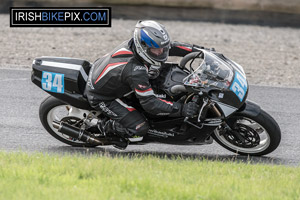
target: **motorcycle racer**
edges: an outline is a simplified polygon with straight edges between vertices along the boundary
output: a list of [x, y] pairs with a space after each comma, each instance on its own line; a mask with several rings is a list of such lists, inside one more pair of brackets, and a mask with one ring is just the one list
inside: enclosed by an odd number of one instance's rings
[[[123, 97], [128, 95], [134, 93], [145, 111], [158, 116], [162, 115], [191, 117], [195, 115], [200, 107], [195, 103], [182, 104], [178, 102], [172, 102], [156, 97], [149, 80], [157, 78], [164, 62], [168, 60], [168, 56], [178, 56], [182, 57], [191, 52], [197, 51], [204, 47], [176, 42], [171, 42], [169, 35], [164, 26], [154, 21], [147, 20], [145, 21], [138, 21], [135, 27], [133, 38], [122, 43], [109, 53], [95, 61], [90, 72], [88, 82], [85, 90], [90, 104], [93, 108], [102, 112], [111, 119], [104, 125], [106, 134], [111, 134], [115, 141], [116, 148], [125, 149], [128, 143], [127, 137], [138, 136], [145, 136], [149, 128], [146, 118], [133, 107], [127, 104]], [[115, 137], [114, 133], [118, 134]]]

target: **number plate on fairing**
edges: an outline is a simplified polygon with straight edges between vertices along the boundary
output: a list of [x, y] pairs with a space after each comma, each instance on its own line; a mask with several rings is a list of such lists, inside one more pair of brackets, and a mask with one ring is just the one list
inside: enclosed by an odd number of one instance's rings
[[42, 73], [42, 81], [41, 79], [42, 89], [43, 89], [47, 91], [58, 93], [64, 93], [64, 74], [50, 72], [44, 71]]
[[238, 72], [236, 71], [235, 73], [235, 77], [230, 88], [230, 90], [232, 90], [237, 96], [242, 103], [244, 97], [246, 94], [248, 86], [247, 83], [246, 78]]

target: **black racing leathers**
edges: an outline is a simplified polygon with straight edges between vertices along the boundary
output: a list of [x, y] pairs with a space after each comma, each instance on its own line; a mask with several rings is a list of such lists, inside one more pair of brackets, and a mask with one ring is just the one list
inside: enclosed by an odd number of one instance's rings
[[[119, 99], [133, 92], [139, 100], [141, 105], [145, 111], [155, 115], [168, 115], [180, 112], [182, 105], [176, 102], [167, 101], [156, 97], [149, 82], [148, 72], [148, 68], [134, 51], [132, 39], [124, 42], [109, 53], [103, 57], [95, 61], [89, 75], [86, 91], [88, 99], [91, 105], [96, 109], [102, 110], [106, 115], [120, 123], [134, 134], [141, 135], [145, 135], [148, 131], [140, 127], [144, 126], [148, 126], [142, 115], [130, 113], [133, 112], [137, 112], [134, 108], [129, 106]], [[173, 42], [170, 50], [170, 56], [183, 56], [193, 51], [193, 46], [176, 42]], [[129, 120], [124, 118], [129, 118], [129, 113], [132, 118]], [[138, 129], [143, 130], [141, 134]], [[135, 121], [138, 123], [129, 123]]]

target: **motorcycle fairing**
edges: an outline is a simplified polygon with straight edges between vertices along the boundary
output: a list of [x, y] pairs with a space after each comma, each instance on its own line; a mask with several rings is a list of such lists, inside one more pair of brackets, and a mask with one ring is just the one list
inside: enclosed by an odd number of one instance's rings
[[81, 59], [66, 58], [60, 57], [42, 57], [34, 59], [32, 66], [32, 73], [31, 78], [32, 82], [45, 91], [51, 95], [69, 104], [79, 108], [86, 109], [92, 109], [89, 104], [87, 100], [84, 96], [84, 91], [89, 72], [91, 65], [89, 62]]
[[223, 103], [220, 107], [224, 108], [223, 112], [225, 116], [231, 115], [228, 108], [233, 107], [237, 109], [241, 107], [244, 103], [248, 93], [248, 85], [245, 74], [242, 68], [238, 64], [231, 61], [225, 57], [221, 54], [214, 52], [204, 50], [200, 50], [202, 51], [202, 57], [198, 57], [203, 59], [198, 68], [192, 73], [184, 79], [184, 83], [186, 86], [199, 87], [203, 92], [207, 93], [210, 98], [214, 101]]
[[248, 85], [246, 79], [242, 74], [237, 71], [235, 71], [235, 76], [233, 81], [230, 87], [230, 90], [234, 92], [239, 99], [241, 103], [242, 102], [246, 94], [248, 89]]

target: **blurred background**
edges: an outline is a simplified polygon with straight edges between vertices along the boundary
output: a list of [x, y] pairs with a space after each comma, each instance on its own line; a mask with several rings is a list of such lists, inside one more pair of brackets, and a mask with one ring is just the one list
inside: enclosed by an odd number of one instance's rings
[[281, 26], [300, 27], [300, 0], [1, 0], [0, 7], [0, 13], [9, 13], [9, 7], [67, 7], [74, 6], [78, 7], [85, 6], [109, 6], [113, 7], [113, 18], [135, 19], [146, 18], [168, 20], [185, 20], [228, 23], [237, 24], [252, 24], [274, 26]]
[[[18, 68], [31, 70], [32, 59], [42, 56], [51, 56], [81, 58], [92, 62], [109, 52], [115, 47], [124, 41], [131, 38], [137, 20], [149, 19], [156, 20], [164, 25], [170, 34], [171, 40], [200, 45], [209, 48], [213, 47], [219, 52], [243, 66], [250, 84], [296, 87], [300, 87], [300, 4], [300, 0], [0, 0], [0, 68], [6, 68], [13, 69]], [[9, 28], [9, 7], [95, 7], [97, 6], [112, 6], [112, 27], [104, 28]]]

